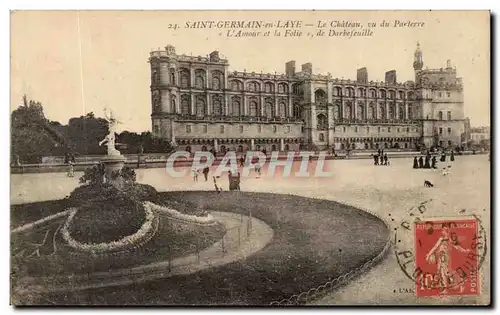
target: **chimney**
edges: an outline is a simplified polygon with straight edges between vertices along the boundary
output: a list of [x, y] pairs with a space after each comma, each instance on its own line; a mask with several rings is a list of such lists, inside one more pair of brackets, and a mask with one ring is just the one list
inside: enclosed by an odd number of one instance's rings
[[368, 68], [364, 67], [357, 70], [357, 82], [360, 83], [367, 84], [368, 82], [368, 74], [367, 69]]
[[396, 70], [390, 70], [392, 71], [387, 71], [385, 74], [385, 81], [387, 84], [394, 85], [397, 83]]
[[285, 65], [285, 74], [290, 77], [295, 75], [295, 70], [296, 62], [293, 60], [288, 62]]
[[302, 72], [310, 74], [312, 74], [312, 63], [305, 63], [307, 64], [302, 64]]

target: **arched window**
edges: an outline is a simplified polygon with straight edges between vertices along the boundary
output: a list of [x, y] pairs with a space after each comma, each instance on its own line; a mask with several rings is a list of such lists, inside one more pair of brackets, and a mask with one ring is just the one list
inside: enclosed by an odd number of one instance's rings
[[379, 114], [380, 112], [379, 117], [381, 119], [386, 119], [385, 106], [386, 105], [381, 104], [379, 108]]
[[407, 97], [408, 100], [413, 100], [414, 98], [414, 93], [412, 92], [408, 92]]
[[396, 95], [395, 91], [391, 91], [393, 90], [389, 91], [389, 98], [391, 99], [395, 99], [395, 95]]
[[289, 151], [289, 145], [287, 144], [285, 144], [284, 150], [287, 151]]
[[386, 98], [386, 91], [384, 90], [380, 90], [381, 99], [382, 98]]
[[196, 102], [196, 115], [199, 116], [204, 116], [205, 114], [205, 102], [202, 98], [198, 98]]
[[218, 77], [214, 77], [212, 80], [212, 89], [216, 90], [220, 90], [220, 79]]
[[258, 113], [258, 106], [256, 101], [255, 100], [251, 100], [249, 104], [249, 115], [252, 116], [259, 116]]
[[186, 69], [182, 69], [180, 73], [180, 87], [183, 88], [189, 88], [190, 84], [190, 74], [188, 70]]
[[408, 104], [408, 119], [413, 119], [413, 104]]
[[279, 83], [278, 86], [278, 93], [285, 94], [283, 93], [288, 93], [288, 87], [287, 85], [283, 83]]
[[389, 107], [389, 117], [387, 118], [391, 119], [394, 119], [395, 117], [395, 109], [394, 105], [391, 104]]
[[176, 97], [177, 96], [173, 95], [171, 97], [171, 113], [176, 113]]
[[405, 95], [404, 91], [399, 91], [399, 99], [405, 100], [403, 99], [405, 99]]
[[372, 89], [370, 89], [370, 97], [372, 98], [376, 98], [376, 90]]
[[265, 85], [265, 92], [268, 93], [272, 93], [274, 90], [273, 86], [274, 88], [274, 85], [272, 83], [268, 82], [266, 82]]
[[248, 83], [247, 88], [250, 91], [258, 91], [260, 90], [259, 86], [257, 82], [253, 82], [253, 81]]
[[242, 82], [237, 80], [234, 80], [230, 82], [231, 86], [231, 89], [235, 91], [239, 91], [243, 90], [243, 84]]
[[451, 120], [451, 111], [448, 111], [447, 114], [447, 120]]
[[218, 116], [222, 115], [222, 104], [220, 96], [216, 95], [214, 95], [212, 101], [213, 115]]
[[328, 122], [327, 117], [323, 114], [319, 114], [317, 117], [317, 130], [327, 130], [328, 128]]
[[365, 119], [364, 112], [364, 108], [363, 104], [359, 104], [357, 110], [357, 117], [355, 118], [360, 119]]
[[365, 97], [366, 95], [366, 93], [364, 88], [358, 88], [358, 96], [361, 97]]
[[314, 94], [315, 94], [315, 103], [321, 105], [326, 105], [327, 96], [325, 91], [321, 89], [317, 89], [319, 90], [316, 90]]
[[333, 95], [336, 96], [342, 96], [342, 89], [339, 87], [334, 87], [333, 91]]
[[399, 108], [399, 119], [403, 120], [404, 118], [405, 120], [405, 107], [402, 105], [400, 105]]
[[170, 72], [170, 84], [175, 85], [176, 85], [176, 81], [175, 70], [176, 69], [172, 68], [168, 71]]
[[222, 77], [223, 77], [222, 73], [219, 71], [213, 71], [212, 74], [212, 89], [215, 90], [220, 90], [221, 88]]
[[354, 88], [350, 87], [349, 87], [347, 88], [346, 89], [346, 93], [347, 97], [354, 97]]
[[439, 120], [443, 120], [443, 112], [441, 111], [439, 111]]
[[293, 94], [298, 95], [300, 94], [300, 85], [296, 83], [292, 85], [292, 90]]
[[375, 116], [375, 105], [374, 103], [370, 103], [369, 107], [368, 108], [367, 119], [373, 119]]
[[270, 101], [266, 101], [264, 109], [264, 116], [268, 118], [272, 118], [274, 116], [273, 109], [273, 105]]
[[334, 108], [334, 119], [340, 119], [340, 105], [335, 105]]
[[234, 116], [240, 116], [240, 99], [235, 97], [234, 97], [232, 99], [232, 110], [231, 115]]
[[279, 105], [279, 116], [282, 117], [286, 117], [286, 104], [284, 102], [280, 102]]
[[345, 118], [347, 119], [351, 119], [352, 117], [352, 107], [349, 102], [345, 107]]
[[301, 116], [300, 106], [298, 104], [294, 104], [293, 107], [293, 117], [298, 118], [302, 117]]
[[205, 87], [205, 72], [202, 70], [196, 70], [195, 75], [195, 88], [200, 89], [204, 89]]
[[322, 133], [320, 133], [319, 136], [319, 140], [320, 142], [324, 142], [325, 140], [324, 134]]
[[183, 97], [182, 95], [181, 106], [181, 114], [186, 115], [191, 115], [190, 96], [188, 95], [184, 95]]

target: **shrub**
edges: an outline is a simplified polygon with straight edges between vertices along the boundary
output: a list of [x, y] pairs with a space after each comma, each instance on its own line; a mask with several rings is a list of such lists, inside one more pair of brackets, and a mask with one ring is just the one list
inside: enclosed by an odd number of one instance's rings
[[136, 233], [145, 221], [145, 212], [142, 203], [132, 196], [111, 186], [107, 187], [96, 195], [93, 190], [88, 191], [93, 194], [92, 199], [84, 203], [79, 208], [70, 227], [71, 236], [77, 241], [83, 243], [101, 243], [115, 241], [119, 240], [124, 237]]
[[102, 184], [103, 182], [105, 173], [105, 169], [104, 164], [101, 164], [85, 169], [84, 174], [80, 177], [79, 182], [82, 184], [88, 184], [92, 186], [98, 186]]

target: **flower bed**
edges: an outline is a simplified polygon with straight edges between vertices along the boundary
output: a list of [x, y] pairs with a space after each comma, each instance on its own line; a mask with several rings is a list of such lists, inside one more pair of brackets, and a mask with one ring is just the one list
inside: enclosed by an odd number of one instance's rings
[[212, 225], [217, 224], [215, 220], [209, 213], [204, 216], [200, 216], [190, 215], [184, 214], [174, 209], [167, 207], [155, 204], [147, 201], [144, 203], [144, 207], [153, 211], [157, 211], [162, 213], [166, 215], [170, 218], [184, 222], [189, 223], [200, 225]]
[[79, 210], [73, 210], [68, 217], [68, 218], [61, 230], [63, 238], [67, 243], [67, 244], [73, 248], [83, 251], [95, 253], [100, 253], [124, 250], [129, 247], [133, 247], [140, 243], [142, 244], [152, 237], [155, 231], [153, 221], [155, 218], [154, 212], [150, 208], [145, 206], [144, 209], [146, 214], [146, 218], [144, 223], [136, 233], [127, 236], [119, 240], [106, 243], [99, 243], [95, 244], [89, 243], [83, 243], [79, 242], [72, 237], [70, 232], [70, 228], [74, 218], [78, 211]]

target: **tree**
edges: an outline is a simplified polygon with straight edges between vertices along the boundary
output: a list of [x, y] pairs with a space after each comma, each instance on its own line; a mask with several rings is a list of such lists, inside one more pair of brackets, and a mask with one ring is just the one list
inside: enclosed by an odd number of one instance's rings
[[44, 116], [42, 103], [30, 100], [29, 103], [25, 94], [22, 105], [11, 113], [11, 150], [13, 157], [18, 156], [23, 163], [40, 163], [42, 156], [51, 155], [52, 152], [61, 150], [64, 146], [64, 142], [60, 135], [49, 127], [49, 122]]

